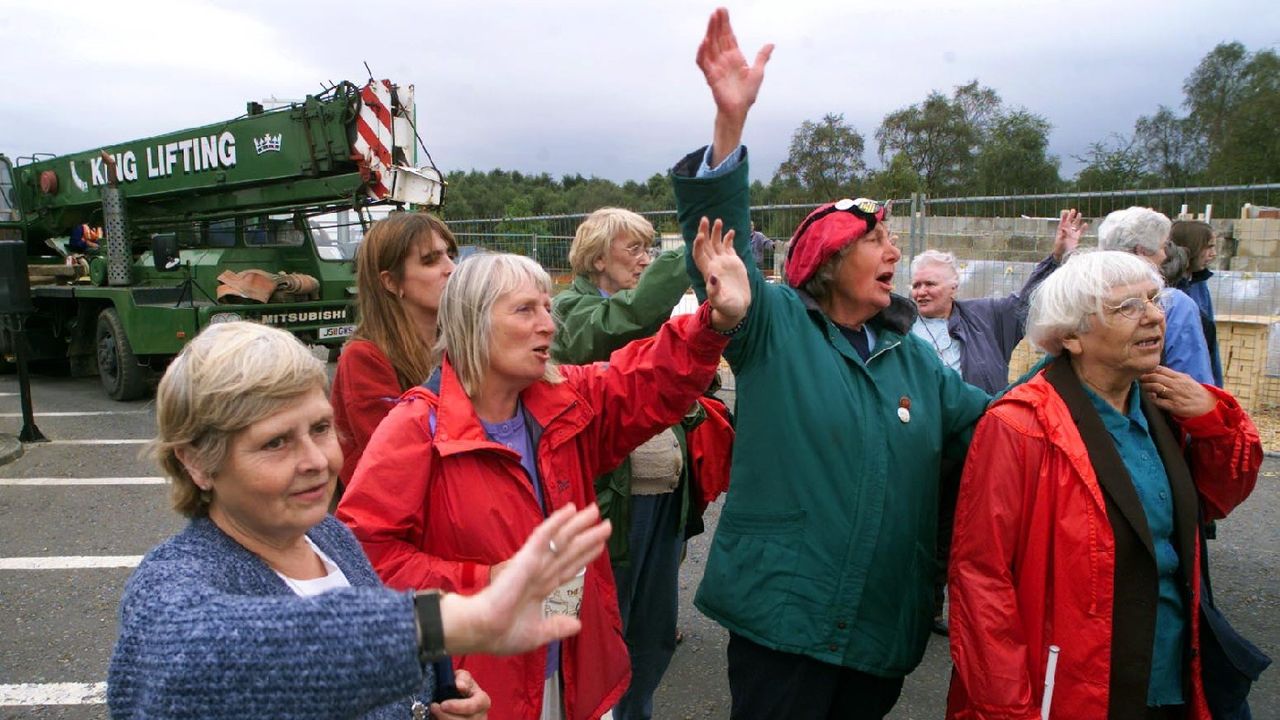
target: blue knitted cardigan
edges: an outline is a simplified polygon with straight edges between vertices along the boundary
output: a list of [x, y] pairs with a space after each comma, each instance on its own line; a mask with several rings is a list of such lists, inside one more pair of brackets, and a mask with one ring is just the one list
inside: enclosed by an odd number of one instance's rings
[[329, 515], [307, 534], [342, 570], [353, 587], [300, 598], [261, 560], [205, 518], [192, 520], [184, 530], [149, 552], [126, 585], [120, 608], [120, 634], [109, 666], [107, 699], [112, 718], [407, 718], [412, 697], [429, 700], [434, 678], [418, 663], [412, 594], [385, 589], [349, 529]]

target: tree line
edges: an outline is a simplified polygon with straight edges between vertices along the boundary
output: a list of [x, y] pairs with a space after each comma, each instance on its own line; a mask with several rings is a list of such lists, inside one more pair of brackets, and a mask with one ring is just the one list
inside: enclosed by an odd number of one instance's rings
[[[935, 90], [919, 102], [886, 115], [872, 137], [880, 167], [870, 170], [865, 160], [866, 138], [837, 112], [803, 122], [791, 137], [788, 155], [767, 184], [757, 180], [752, 186], [752, 201], [760, 204], [813, 203], [851, 194], [898, 199], [919, 191], [941, 197], [1265, 182], [1280, 179], [1280, 56], [1271, 48], [1252, 52], [1239, 42], [1215, 46], [1184, 81], [1181, 110], [1160, 105], [1152, 115], [1140, 117], [1131, 132], [1118, 132], [1091, 144], [1077, 160], [1083, 165], [1074, 178], [1062, 178], [1060, 159], [1047, 151], [1051, 122], [1026, 108], [1006, 106], [995, 89], [974, 80], [946, 94]], [[675, 201], [667, 177], [659, 171], [643, 182], [621, 183], [577, 174], [560, 177], [496, 170], [447, 173], [446, 214], [450, 219], [512, 217], [580, 213], [611, 204], [639, 211], [672, 209]]]

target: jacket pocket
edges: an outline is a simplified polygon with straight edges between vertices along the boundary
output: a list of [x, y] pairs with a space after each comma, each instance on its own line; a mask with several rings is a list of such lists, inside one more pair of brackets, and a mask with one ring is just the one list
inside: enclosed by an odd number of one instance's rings
[[799, 567], [805, 514], [801, 511], [774, 514], [725, 512], [720, 519], [700, 591], [701, 599], [723, 616], [733, 626], [787, 644], [795, 644], [803, 630], [787, 618], [796, 615], [793, 596]]

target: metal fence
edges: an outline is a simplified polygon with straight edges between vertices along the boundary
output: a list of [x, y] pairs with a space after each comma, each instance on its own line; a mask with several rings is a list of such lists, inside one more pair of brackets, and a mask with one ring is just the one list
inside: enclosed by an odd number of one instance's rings
[[[1280, 324], [1280, 219], [1242, 219], [1242, 215], [1256, 214], [1256, 208], [1280, 206], [1280, 183], [1269, 184], [979, 197], [931, 198], [922, 194], [895, 201], [891, 229], [898, 234], [904, 254], [894, 281], [899, 294], [909, 294], [911, 258], [928, 248], [954, 252], [961, 265], [960, 298], [1004, 296], [1021, 288], [1035, 264], [1051, 251], [1060, 210], [1076, 207], [1091, 222], [1081, 247], [1096, 246], [1096, 228], [1102, 217], [1114, 210], [1135, 205], [1152, 207], [1170, 216], [1206, 217], [1222, 237], [1214, 276], [1209, 282], [1219, 326], [1219, 343], [1227, 385], [1259, 419], [1271, 449], [1280, 449]], [[575, 230], [587, 214], [458, 220], [449, 222], [461, 245], [527, 255], [539, 261], [562, 286], [570, 281], [568, 254]], [[814, 204], [754, 206], [750, 214], [758, 230], [778, 240], [761, 263], [767, 275], [781, 275], [786, 240]], [[682, 245], [674, 210], [643, 213], [653, 224], [666, 248]], [[1034, 352], [1025, 342], [1014, 355], [1014, 374], [1036, 358]]]

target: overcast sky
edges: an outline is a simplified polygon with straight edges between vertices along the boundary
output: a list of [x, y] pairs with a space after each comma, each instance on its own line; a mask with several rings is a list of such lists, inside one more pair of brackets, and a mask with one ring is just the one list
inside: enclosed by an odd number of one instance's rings
[[[713, 109], [693, 56], [714, 3], [673, 0], [619, 3], [602, 0], [488, 0], [480, 2], [359, 2], [240, 0], [0, 0], [0, 64], [7, 82], [0, 108], [0, 151], [11, 156], [73, 152], [215, 122], [241, 114], [247, 100], [302, 97], [329, 80], [366, 80], [365, 61], [377, 76], [416, 86], [420, 132], [441, 170], [500, 169], [643, 180], [709, 139]], [[1089, 143], [1132, 129], [1135, 119], [1163, 105], [1180, 106], [1182, 80], [1219, 41], [1240, 40], [1251, 50], [1280, 47], [1280, 3], [1274, 0], [1072, 1], [998, 0], [861, 2], [846, 0], [759, 0], [728, 5], [737, 35], [749, 58], [767, 41], [777, 46], [745, 137], [752, 150], [752, 176], [767, 181], [782, 160], [795, 127], [829, 112], [841, 113], [867, 138], [867, 162], [876, 166], [874, 134], [884, 114], [975, 78], [997, 90], [1008, 106], [1023, 106], [1052, 122], [1051, 148], [1070, 175]]]

